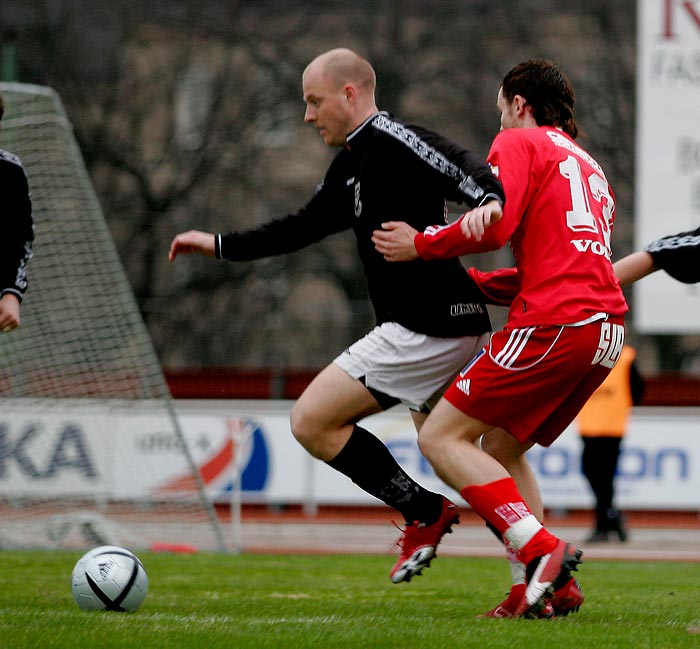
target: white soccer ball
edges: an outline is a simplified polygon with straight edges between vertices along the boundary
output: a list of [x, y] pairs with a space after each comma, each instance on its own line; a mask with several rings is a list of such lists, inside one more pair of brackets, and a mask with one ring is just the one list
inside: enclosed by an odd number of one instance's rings
[[84, 610], [106, 610], [123, 612], [128, 611], [132, 612], [137, 610], [144, 600], [148, 589], [148, 579], [141, 561], [129, 550], [116, 546], [101, 546], [88, 551], [76, 564], [72, 573], [72, 594], [78, 606]]

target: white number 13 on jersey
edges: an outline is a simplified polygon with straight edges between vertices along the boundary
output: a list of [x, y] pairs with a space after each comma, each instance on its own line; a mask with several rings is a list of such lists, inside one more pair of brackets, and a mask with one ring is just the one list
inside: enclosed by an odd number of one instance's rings
[[587, 178], [588, 189], [585, 183], [578, 160], [572, 156], [568, 156], [566, 160], [560, 163], [559, 167], [561, 175], [569, 181], [572, 209], [566, 212], [567, 225], [573, 232], [589, 232], [596, 233], [600, 232], [598, 222], [590, 207], [589, 194], [601, 205], [603, 217], [606, 222], [600, 224], [606, 248], [610, 250], [610, 237], [613, 218], [614, 204], [607, 181], [597, 173], [593, 173]]

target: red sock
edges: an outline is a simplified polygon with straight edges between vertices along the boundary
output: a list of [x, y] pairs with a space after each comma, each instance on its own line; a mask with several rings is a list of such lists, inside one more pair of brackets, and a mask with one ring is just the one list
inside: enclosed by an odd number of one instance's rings
[[503, 535], [508, 528], [515, 522], [532, 514], [518, 490], [514, 480], [510, 478], [506, 478], [486, 484], [468, 486], [461, 490], [460, 494], [480, 516], [493, 526]]
[[517, 554], [518, 559], [527, 566], [533, 560], [538, 557], [544, 556], [553, 550], [557, 544], [558, 539], [543, 527], [535, 535]]

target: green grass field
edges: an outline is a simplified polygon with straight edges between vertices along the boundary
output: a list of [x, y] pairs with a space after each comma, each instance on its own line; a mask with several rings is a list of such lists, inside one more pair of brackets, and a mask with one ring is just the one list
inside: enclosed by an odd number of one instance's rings
[[700, 648], [700, 564], [587, 561], [578, 573], [588, 600], [577, 614], [554, 620], [479, 620], [474, 617], [496, 604], [508, 588], [509, 573], [505, 561], [495, 559], [440, 557], [429, 570], [409, 584], [392, 585], [387, 576], [393, 558], [387, 556], [189, 555], [138, 553], [149, 575], [149, 593], [142, 607], [135, 613], [84, 612], [76, 607], [70, 591], [70, 573], [81, 552], [0, 552], [0, 648], [180, 648], [205, 649], [272, 648], [293, 649], [297, 647], [439, 649], [462, 647], [525, 649], [540, 647], [570, 649], [634, 648], [675, 649]]

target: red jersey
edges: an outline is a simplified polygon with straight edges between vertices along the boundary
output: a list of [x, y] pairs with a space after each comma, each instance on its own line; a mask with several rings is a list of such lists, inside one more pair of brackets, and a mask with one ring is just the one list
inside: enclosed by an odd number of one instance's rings
[[506, 197], [502, 219], [487, 229], [481, 241], [465, 238], [460, 229], [460, 220], [447, 226], [429, 228], [415, 236], [416, 249], [423, 259], [440, 258], [499, 249], [509, 241], [515, 258], [520, 289], [512, 302], [508, 319], [508, 328], [553, 324], [563, 325], [582, 321], [598, 313], [622, 315], [628, 308], [611, 263], [610, 241], [615, 213], [614, 195], [599, 164], [562, 131], [553, 127], [507, 129], [500, 132], [494, 140], [488, 157], [493, 172], [502, 182]]

